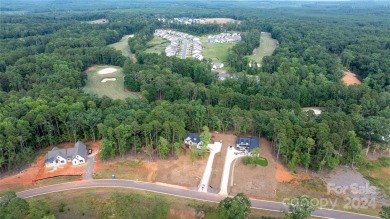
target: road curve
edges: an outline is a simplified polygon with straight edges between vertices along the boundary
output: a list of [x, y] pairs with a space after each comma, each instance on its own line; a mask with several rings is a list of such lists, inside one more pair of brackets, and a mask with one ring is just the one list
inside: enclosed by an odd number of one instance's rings
[[[128, 180], [112, 179], [102, 179], [100, 180], [88, 180], [64, 183], [41, 187], [16, 193], [19, 198], [28, 198], [45, 194], [62, 191], [86, 188], [103, 187], [117, 187], [134, 189], [154, 192], [181, 197], [213, 202], [218, 202], [226, 197], [216, 194], [199, 192], [195, 190], [190, 190], [184, 187], [156, 183], [152, 183]], [[341, 211], [326, 209], [317, 209], [312, 216], [316, 216], [328, 218], [353, 219], [372, 219], [377, 217]], [[267, 201], [261, 200], [251, 199], [252, 207], [255, 208], [275, 211], [279, 211], [286, 208], [285, 204], [278, 202]]]

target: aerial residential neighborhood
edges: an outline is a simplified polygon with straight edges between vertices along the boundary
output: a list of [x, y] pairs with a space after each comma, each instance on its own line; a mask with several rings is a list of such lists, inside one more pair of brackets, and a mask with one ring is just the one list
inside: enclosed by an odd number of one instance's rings
[[208, 36], [208, 42], [211, 43], [227, 43], [238, 42], [242, 40], [240, 33], [223, 33], [216, 35], [212, 35]]
[[167, 30], [157, 29], [154, 34], [162, 38], [169, 40], [171, 43], [170, 45], [166, 47], [165, 52], [167, 56], [176, 56], [176, 55], [182, 59], [184, 59], [187, 57], [193, 57], [199, 60], [203, 60], [202, 51], [202, 44], [200, 41], [200, 39], [194, 36], [182, 32], [171, 30]]
[[390, 219], [390, 4], [385, 0], [263, 0], [259, 1], [241, 0], [218, 1], [182, 0], [125, 1], [99, 0], [61, 1], [18, 0], [0, 2], [0, 219], [136, 218], [143, 219], [300, 219], [323, 218], [348, 219]]

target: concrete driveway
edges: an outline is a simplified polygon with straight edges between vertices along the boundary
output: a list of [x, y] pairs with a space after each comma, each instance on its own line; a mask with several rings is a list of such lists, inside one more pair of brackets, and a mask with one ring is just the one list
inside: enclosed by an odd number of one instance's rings
[[95, 154], [91, 154], [93, 155], [89, 155], [87, 159], [87, 166], [84, 173], [83, 178], [85, 180], [90, 180], [94, 178], [92, 177], [94, 165], [95, 159]]
[[208, 160], [201, 182], [199, 186], [198, 191], [203, 192], [207, 192], [209, 187], [209, 182], [212, 170], [212, 167], [215, 156], [215, 154], [221, 152], [222, 142], [216, 142], [213, 144], [209, 144], [208, 147], [210, 151], [210, 154]]
[[228, 195], [228, 187], [229, 177], [231, 170], [231, 165], [234, 160], [240, 157], [246, 156], [245, 152], [236, 150], [234, 147], [235, 146], [229, 146], [226, 156], [225, 161], [222, 178], [221, 183], [219, 195]]

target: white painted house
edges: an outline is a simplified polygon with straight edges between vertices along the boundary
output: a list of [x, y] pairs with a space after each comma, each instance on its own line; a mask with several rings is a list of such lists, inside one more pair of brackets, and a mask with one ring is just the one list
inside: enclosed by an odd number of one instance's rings
[[56, 147], [55, 147], [50, 151], [47, 152], [45, 163], [45, 166], [48, 167], [63, 165], [67, 164], [68, 162], [73, 164], [71, 165], [78, 165], [83, 164], [86, 162], [87, 154], [86, 146], [81, 141], [77, 141], [79, 142], [76, 142], [73, 148], [64, 149], [60, 149]]
[[216, 62], [212, 64], [212, 69], [219, 69], [224, 67], [224, 64], [220, 62]]

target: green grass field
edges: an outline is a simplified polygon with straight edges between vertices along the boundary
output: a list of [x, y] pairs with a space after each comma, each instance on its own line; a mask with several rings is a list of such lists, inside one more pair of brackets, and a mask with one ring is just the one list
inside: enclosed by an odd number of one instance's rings
[[203, 49], [202, 53], [205, 59], [210, 59], [215, 62], [221, 62], [225, 64], [226, 65], [228, 57], [228, 49], [232, 48], [236, 43], [208, 43], [207, 40], [207, 36], [201, 36], [200, 39], [202, 43], [203, 47]]
[[[203, 210], [205, 214], [205, 219], [218, 219], [217, 203], [205, 202], [178, 197], [136, 190], [120, 188], [93, 188], [91, 189], [85, 189], [73, 190], [48, 194], [27, 199], [27, 201], [40, 200], [46, 202], [51, 206], [52, 212], [57, 219], [66, 218], [165, 218], [195, 218], [195, 211]], [[257, 209], [251, 209], [250, 218], [260, 218], [261, 216], [276, 217], [280, 217], [282, 213], [261, 210]]]
[[256, 49], [256, 50], [255, 54], [248, 56], [248, 58], [260, 64], [262, 61], [263, 57], [267, 56], [271, 56], [274, 51], [278, 46], [279, 45], [277, 40], [276, 40], [271, 37], [271, 33], [266, 32], [262, 32], [260, 38], [260, 47]]
[[[91, 70], [87, 71], [88, 80], [86, 81], [86, 85], [83, 90], [87, 93], [94, 94], [98, 95], [100, 97], [107, 96], [113, 99], [118, 99], [133, 98], [138, 96], [134, 93], [128, 92], [124, 90], [124, 75], [120, 67], [110, 66], [96, 66]], [[108, 74], [98, 74], [98, 71], [109, 67], [116, 68], [117, 70], [116, 72]], [[117, 81], [108, 81], [104, 83], [100, 82], [106, 78], [115, 78]]]
[[378, 187], [388, 196], [390, 196], [390, 158], [379, 158], [378, 160], [370, 161], [366, 167], [362, 167], [358, 169], [373, 185]]
[[122, 38], [119, 42], [108, 45], [112, 47], [113, 47], [117, 50], [122, 52], [122, 55], [126, 57], [130, 57], [131, 55], [130, 47], [129, 47], [128, 43], [128, 39], [134, 35], [126, 35], [122, 37]]
[[171, 44], [170, 43], [169, 41], [157, 36], [153, 36], [155, 37], [150, 41], [147, 44], [147, 48], [145, 52], [150, 53], [155, 53], [159, 54], [164, 51], [167, 46]]

